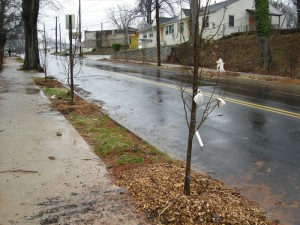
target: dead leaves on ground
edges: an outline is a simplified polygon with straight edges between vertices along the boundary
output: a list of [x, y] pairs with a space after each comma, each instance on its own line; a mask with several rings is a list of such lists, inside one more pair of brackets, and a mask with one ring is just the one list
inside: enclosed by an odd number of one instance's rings
[[259, 224], [261, 225], [270, 224], [264, 215], [255, 204], [240, 196], [240, 194], [231, 189], [226, 188], [224, 184], [211, 178], [211, 177], [197, 173], [193, 173], [191, 177], [191, 196], [185, 196], [183, 192], [184, 168], [175, 165], [163, 164], [158, 165], [150, 165], [138, 168], [128, 172], [121, 176], [117, 182], [120, 185], [126, 187], [136, 203], [139, 210], [147, 213], [148, 218], [153, 220], [155, 224], [239, 224], [248, 225]]
[[59, 100], [52, 101], [52, 104], [53, 108], [54, 108], [62, 113], [62, 114], [67, 115], [71, 113], [75, 113], [78, 115], [98, 115], [101, 113], [100, 110], [99, 106], [95, 105], [96, 104], [89, 103], [77, 96], [75, 96], [74, 98], [74, 102], [75, 103], [71, 104], [67, 101], [61, 100], [63, 101]]

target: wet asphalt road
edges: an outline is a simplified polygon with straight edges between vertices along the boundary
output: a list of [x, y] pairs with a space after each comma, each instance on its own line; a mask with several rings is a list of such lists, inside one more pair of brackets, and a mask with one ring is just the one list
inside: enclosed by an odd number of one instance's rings
[[[231, 86], [227, 96], [227, 106], [215, 111], [213, 116], [199, 131], [205, 145], [202, 149], [194, 138], [193, 157], [194, 167], [208, 173], [233, 187], [237, 187], [240, 192], [259, 203], [269, 211], [270, 216], [287, 224], [297, 224], [300, 219], [300, 147], [300, 120], [299, 116], [300, 108], [300, 97], [267, 92], [262, 89], [242, 89], [238, 87]], [[184, 160], [186, 156], [187, 136], [187, 127], [180, 93], [177, 88], [178, 84], [176, 80], [178, 73], [170, 70], [158, 69], [154, 67], [129, 65], [85, 59], [80, 73], [75, 80], [78, 92], [93, 101], [99, 103], [108, 114], [117, 121], [150, 143], [173, 157]], [[49, 73], [62, 81], [66, 80], [59, 60], [53, 58], [50, 62]], [[299, 113], [295, 116], [276, 113], [272, 108]], [[201, 89], [208, 93], [212, 91], [212, 87], [208, 84]], [[266, 109], [259, 106], [249, 107], [249, 103], [270, 107]], [[225, 89], [220, 85], [219, 90]]]

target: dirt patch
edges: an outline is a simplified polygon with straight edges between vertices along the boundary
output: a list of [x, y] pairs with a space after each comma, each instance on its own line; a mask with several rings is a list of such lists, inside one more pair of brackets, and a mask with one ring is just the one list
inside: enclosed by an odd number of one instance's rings
[[48, 79], [40, 78], [35, 78], [34, 81], [38, 86], [52, 88], [62, 88], [64, 87], [61, 83], [56, 80], [52, 78], [46, 78]]
[[[183, 193], [184, 168], [182, 162], [172, 160], [167, 156], [146, 143], [113, 121], [106, 115], [101, 112], [99, 107], [91, 103], [86, 102], [78, 97], [76, 97], [73, 106], [66, 100], [57, 99], [51, 100], [54, 108], [61, 111], [84, 138], [93, 148], [96, 153], [104, 160], [111, 175], [116, 183], [126, 188], [128, 193], [137, 205], [139, 212], [147, 214], [147, 217], [151, 223], [160, 224], [262, 224], [260, 225], [272, 224], [256, 204], [241, 196], [236, 190], [227, 188], [222, 182], [213, 179], [209, 176], [193, 172], [191, 178], [191, 195], [186, 197]], [[51, 209], [55, 210], [50, 215], [41, 221], [45, 224], [55, 220], [57, 215], [55, 206]], [[52, 86], [61, 87], [55, 81], [51, 81]], [[36, 82], [39, 84], [50, 85], [42, 82]], [[74, 207], [74, 211], [78, 210], [78, 207]], [[107, 198], [103, 202], [111, 200]], [[66, 205], [73, 205], [73, 203], [69, 203]]]

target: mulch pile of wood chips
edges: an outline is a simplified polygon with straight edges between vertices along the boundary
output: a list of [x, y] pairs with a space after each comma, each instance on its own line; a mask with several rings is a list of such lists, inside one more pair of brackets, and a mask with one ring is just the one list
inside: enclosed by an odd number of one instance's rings
[[139, 211], [147, 213], [147, 217], [152, 220], [156, 224], [225, 224], [260, 225], [271, 224], [266, 218], [264, 213], [260, 211], [256, 204], [244, 198], [237, 192], [232, 189], [226, 188], [224, 184], [214, 179], [209, 176], [197, 173], [192, 173], [191, 178], [191, 195], [187, 196], [183, 194], [184, 180], [184, 168], [176, 165], [163, 164], [157, 165], [153, 165], [143, 166], [126, 172], [118, 177], [117, 184], [126, 188], [136, 204]]

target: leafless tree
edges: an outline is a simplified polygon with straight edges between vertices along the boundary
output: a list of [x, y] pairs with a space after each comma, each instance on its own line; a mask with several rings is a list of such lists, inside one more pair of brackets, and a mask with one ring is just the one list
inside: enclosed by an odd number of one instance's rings
[[61, 10], [62, 6], [60, 2], [57, 0], [40, 0], [40, 14], [44, 15], [42, 16], [47, 16], [47, 11], [51, 9], [52, 10], [58, 11]]
[[153, 0], [138, 0], [138, 4], [137, 8], [140, 12], [141, 15], [146, 18], [146, 20], [147, 24], [151, 24], [152, 22], [152, 13], [155, 9], [155, 6], [153, 4]]
[[0, 68], [3, 63], [4, 47], [8, 40], [16, 39], [20, 38], [23, 32], [22, 31], [22, 25], [20, 5], [21, 5], [21, 0], [1, 0], [0, 3]]
[[50, 60], [48, 56], [48, 38], [45, 29], [45, 25], [44, 23], [43, 28], [44, 28], [42, 32], [41, 30], [40, 33], [42, 37], [42, 44], [43, 48], [39, 51], [41, 51], [41, 65], [44, 71], [44, 74], [45, 82], [47, 81], [48, 73], [48, 68], [49, 60]]
[[292, 0], [295, 6], [296, 6], [297, 14], [297, 28], [300, 28], [300, 0]]
[[[165, 14], [173, 16], [174, 14], [175, 9], [174, 8], [174, 4], [180, 4], [181, 2], [181, 0], [174, 1], [170, 0], [157, 0], [159, 1], [153, 0], [137, 0], [137, 8], [135, 9], [141, 17], [146, 18], [147, 25], [152, 23], [152, 14], [156, 9], [156, 5], [158, 5], [160, 15], [163, 14]], [[156, 14], [155, 12], [155, 16], [157, 16]]]
[[[196, 134], [200, 141], [201, 139], [198, 133], [198, 129], [211, 117], [214, 110], [225, 103], [223, 99], [225, 94], [221, 93], [217, 94], [216, 89], [218, 82], [218, 78], [215, 84], [214, 91], [210, 94], [205, 94], [208, 96], [206, 100], [200, 89], [203, 78], [203, 66], [206, 56], [206, 54], [213, 43], [213, 36], [203, 38], [204, 26], [199, 26], [200, 4], [200, 0], [191, 0], [191, 7], [197, 8], [191, 12], [196, 14], [194, 17], [195, 21], [190, 26], [194, 26], [193, 33], [193, 43], [190, 45], [186, 45], [186, 52], [192, 53], [193, 63], [192, 69], [186, 67], [181, 82], [179, 86], [183, 102], [187, 125], [189, 129], [188, 132], [188, 140], [187, 151], [186, 166], [184, 184], [184, 195], [190, 195], [190, 186], [191, 178], [190, 174], [191, 170], [191, 163], [193, 143], [193, 139]], [[207, 6], [210, 4], [210, 0], [207, 0], [205, 9], [202, 16], [205, 18], [208, 14]], [[190, 86], [192, 86], [192, 90], [190, 90]], [[184, 55], [183, 58], [187, 58]], [[197, 120], [197, 114], [199, 117]]]
[[[73, 78], [75, 78], [80, 72], [82, 67], [83, 59], [79, 54], [80, 44], [78, 40], [78, 39], [77, 35], [74, 40], [74, 44], [68, 48], [71, 48], [69, 52], [71, 52], [71, 55], [66, 54], [61, 57], [60, 59], [64, 69], [64, 73], [66, 77], [66, 81], [65, 83], [70, 87], [71, 91], [71, 102], [69, 103], [73, 104], [74, 93], [74, 85]], [[72, 72], [72, 76], [71, 74]]]
[[24, 25], [25, 43], [25, 57], [23, 67], [24, 70], [30, 70], [34, 69], [37, 70], [41, 70], [39, 54], [38, 47], [38, 34], [37, 25], [40, 6], [40, 0], [22, 0], [22, 16]]
[[117, 5], [117, 8], [112, 7], [107, 10], [107, 17], [111, 20], [113, 25], [118, 29], [127, 29], [134, 24], [135, 20], [135, 19], [139, 17], [136, 10], [134, 9], [129, 8], [127, 5], [123, 4], [124, 5]]
[[24, 70], [29, 70], [33, 69], [37, 70], [41, 70], [40, 60], [38, 48], [38, 30], [37, 28], [38, 18], [40, 11], [40, 6], [43, 4], [44, 7], [55, 7], [58, 2], [55, 0], [22, 0], [22, 17], [24, 25], [25, 47], [25, 57], [23, 67]]
[[276, 8], [277, 10], [281, 11], [284, 16], [285, 21], [286, 19], [287, 27], [295, 27], [297, 23], [297, 11], [295, 5], [291, 2], [284, 2], [281, 0], [271, 0], [270, 4]]

